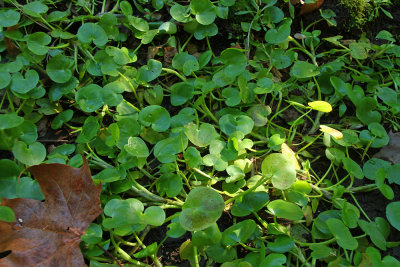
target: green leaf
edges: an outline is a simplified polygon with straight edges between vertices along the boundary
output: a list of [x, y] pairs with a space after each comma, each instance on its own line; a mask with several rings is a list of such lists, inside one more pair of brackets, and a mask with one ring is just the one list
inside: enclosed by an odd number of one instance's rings
[[54, 118], [51, 124], [51, 128], [53, 129], [57, 129], [61, 127], [63, 124], [64, 123], [69, 121], [72, 119], [74, 112], [73, 114], [73, 110], [68, 109], [68, 110], [63, 111]]
[[345, 159], [344, 157], [342, 161], [344, 165], [344, 169], [346, 169], [349, 173], [350, 174], [355, 176], [356, 178], [361, 179], [365, 176], [364, 175], [363, 172], [361, 168], [356, 162], [351, 159], [346, 157]]
[[285, 235], [278, 235], [274, 240], [273, 242], [268, 242], [267, 248], [271, 250], [273, 252], [280, 253], [284, 253], [288, 252], [293, 248], [295, 244], [293, 238]]
[[399, 231], [400, 231], [400, 201], [396, 201], [398, 202], [393, 202], [389, 203], [386, 207], [386, 216], [390, 224]]
[[292, 19], [288, 19], [281, 23], [279, 27], [271, 29], [268, 30], [265, 35], [265, 39], [268, 43], [277, 45], [286, 41], [290, 34], [292, 21], [290, 20]]
[[366, 49], [369, 45], [364, 43], [360, 43], [354, 42], [349, 44], [350, 52], [351, 56], [357, 59], [365, 59], [368, 57], [368, 53]]
[[129, 16], [128, 18], [129, 24], [135, 28], [139, 31], [140, 31], [144, 32], [149, 31], [149, 27], [148, 22], [144, 19], [137, 17], [133, 16]]
[[132, 255], [136, 258], [141, 258], [145, 257], [150, 256], [156, 253], [157, 249], [157, 242], [155, 242], [153, 243], [140, 251]]
[[286, 263], [287, 259], [285, 255], [284, 254], [272, 253], [271, 253], [261, 262], [260, 266], [276, 267], [280, 267], [282, 266]]
[[314, 102], [309, 102], [308, 105], [314, 110], [320, 111], [323, 112], [328, 113], [332, 111], [332, 107], [331, 104], [325, 101], [312, 101]]
[[95, 182], [102, 183], [109, 183], [120, 180], [124, 178], [120, 170], [115, 168], [107, 168], [94, 175], [93, 174], [93, 179]]
[[48, 52], [49, 48], [45, 45], [48, 45], [51, 41], [51, 37], [45, 33], [43, 32], [36, 32], [28, 36], [27, 43], [28, 49], [32, 52], [37, 55], [44, 55]]
[[39, 80], [39, 76], [37, 72], [32, 69], [30, 69], [25, 72], [25, 77], [19, 72], [16, 73], [12, 75], [12, 79], [10, 88], [13, 91], [20, 94], [24, 94], [27, 93], [34, 88], [37, 84]]
[[89, 44], [92, 42], [97, 46], [103, 46], [107, 43], [108, 39], [107, 33], [104, 31], [102, 27], [94, 23], [84, 23], [78, 30], [77, 35], [78, 38], [82, 43]]
[[82, 125], [82, 130], [76, 140], [77, 143], [86, 143], [92, 140], [97, 134], [100, 128], [100, 126], [97, 118], [92, 116], [90, 116], [86, 118], [86, 119], [83, 126]]
[[168, 163], [172, 162], [176, 160], [176, 154], [181, 152], [187, 147], [188, 143], [188, 139], [183, 134], [181, 135], [176, 135], [162, 140], [157, 143], [154, 147], [154, 155], [160, 162], [164, 163]]
[[213, 23], [216, 17], [216, 13], [214, 9], [214, 5], [212, 4], [210, 0], [192, 0], [190, 4], [191, 11], [195, 14], [196, 18], [196, 19], [200, 24], [207, 25]]
[[166, 194], [169, 198], [173, 198], [177, 196], [181, 191], [183, 189], [183, 185], [182, 178], [178, 175], [174, 173], [163, 173], [157, 180], [157, 181], [156, 185], [157, 191], [160, 195], [160, 196], [164, 196]]
[[193, 144], [199, 147], [204, 147], [209, 145], [214, 139], [218, 138], [218, 135], [213, 125], [206, 123], [201, 124], [199, 128], [197, 128], [196, 124], [192, 123], [190, 123], [184, 126], [184, 133]]
[[24, 122], [24, 118], [23, 117], [19, 117], [16, 113], [8, 113], [6, 114], [0, 114], [0, 130], [3, 130], [16, 127], [20, 125]]
[[267, 206], [268, 210], [275, 216], [289, 220], [294, 220], [294, 221], [302, 219], [304, 215], [300, 207], [295, 204], [280, 199], [270, 202]]
[[243, 52], [241, 50], [234, 48], [229, 48], [224, 50], [221, 54], [220, 58], [223, 64], [225, 64], [224, 73], [225, 75], [230, 76], [236, 76], [242, 73], [245, 69], [247, 65], [247, 59]]
[[49, 75], [50, 79], [57, 83], [65, 83], [69, 81], [71, 79], [72, 75], [71, 67], [73, 66], [73, 60], [69, 58], [62, 54], [60, 54], [51, 58], [48, 62], [46, 66], [46, 70], [48, 75]]
[[23, 142], [21, 141], [17, 141], [14, 145], [12, 149], [13, 154], [15, 158], [24, 164], [31, 166], [40, 164], [45, 158], [46, 156], [46, 149], [42, 143], [36, 142], [28, 146]]
[[190, 16], [191, 15], [186, 12], [187, 8], [177, 3], [173, 3], [175, 4], [170, 8], [170, 14], [172, 18], [179, 22], [186, 23], [190, 21], [191, 20]]
[[199, 167], [202, 163], [202, 158], [200, 153], [196, 148], [192, 147], [188, 147], [185, 151], [184, 153], [184, 157], [186, 164], [188, 168], [195, 168]]
[[178, 82], [180, 83], [176, 83], [170, 87], [171, 91], [171, 104], [174, 106], [179, 106], [184, 104], [188, 101], [192, 99], [194, 95], [194, 87], [191, 83], [185, 82]]
[[156, 105], [151, 105], [142, 109], [139, 113], [139, 122], [143, 125], [147, 127], [151, 126], [153, 130], [157, 131], [158, 132], [163, 132], [167, 130], [170, 126], [170, 123], [171, 119], [169, 114], [167, 110], [164, 108], [160, 106]]
[[336, 238], [338, 245], [345, 249], [351, 250], [355, 250], [358, 246], [358, 241], [351, 234], [349, 230], [343, 223], [341, 220], [335, 218], [331, 218], [326, 221], [326, 224], [333, 235]]
[[268, 176], [266, 177], [271, 177], [271, 181], [274, 187], [278, 189], [283, 190], [290, 188], [296, 180], [296, 172], [295, 167], [292, 160], [285, 156], [279, 153], [272, 153], [265, 158], [262, 163], [261, 167], [263, 175]]
[[0, 11], [0, 26], [5, 27], [10, 27], [15, 25], [19, 22], [20, 18], [20, 13], [12, 9], [6, 9], [3, 7]]
[[251, 236], [256, 229], [256, 224], [253, 220], [249, 219], [248, 220], [242, 221], [236, 224], [231, 226], [224, 231], [222, 235], [222, 238], [221, 243], [227, 246], [232, 246], [237, 244], [237, 242], [245, 243]]
[[146, 207], [143, 218], [145, 223], [155, 226], [160, 226], [164, 223], [165, 219], [165, 213], [163, 209], [161, 207], [157, 206], [151, 206], [147, 208]]
[[11, 79], [11, 75], [7, 72], [0, 72], [0, 89], [2, 89], [6, 87], [10, 84]]
[[260, 104], [256, 105], [253, 105], [247, 112], [247, 114], [253, 119], [255, 127], [261, 127], [266, 125], [268, 121], [268, 118], [267, 118], [271, 113], [272, 112], [271, 107]]
[[124, 145], [124, 149], [131, 155], [136, 157], [147, 158], [149, 155], [149, 151], [147, 146], [145, 142], [139, 137], [129, 137], [128, 142], [128, 143]]
[[102, 87], [96, 84], [90, 84], [86, 86], [81, 88], [76, 92], [75, 97], [76, 102], [78, 103], [81, 109], [85, 112], [91, 112], [95, 111], [105, 104], [103, 103], [102, 94]]
[[48, 7], [40, 1], [33, 1], [23, 6], [23, 12], [30, 16], [35, 17], [40, 17], [40, 16], [48, 11]]
[[206, 187], [197, 187], [190, 191], [184, 204], [182, 207], [182, 211], [179, 217], [179, 220], [182, 227], [189, 231], [196, 231], [205, 229], [209, 227], [217, 221], [222, 214], [223, 209], [225, 208], [224, 201], [220, 194], [214, 190], [210, 188]]
[[162, 66], [161, 62], [158, 61], [153, 59], [150, 59], [147, 64], [147, 65], [140, 67], [137, 74], [137, 79], [144, 82], [148, 82], [152, 81], [158, 77], [161, 73]]
[[320, 71], [316, 69], [318, 68], [316, 65], [309, 63], [305, 61], [296, 61], [292, 67], [290, 71], [290, 75], [298, 79], [309, 78], [316, 76], [320, 73]]
[[193, 245], [200, 247], [202, 247], [216, 244], [221, 240], [222, 236], [217, 224], [215, 223], [209, 227], [203, 230], [192, 233], [192, 239]]
[[376, 109], [378, 105], [378, 103], [376, 99], [371, 97], [363, 97], [358, 103], [356, 109], [356, 114], [360, 121], [367, 125], [371, 123], [375, 122], [379, 123], [381, 120], [381, 115], [378, 111], [374, 111], [374, 109]]
[[15, 215], [12, 209], [6, 206], [0, 206], [0, 221], [4, 221], [10, 223], [12, 223], [15, 219]]
[[226, 170], [229, 175], [229, 177], [225, 179], [226, 183], [229, 183], [236, 182], [244, 178], [245, 176], [245, 174], [242, 169], [237, 166], [233, 165], [231, 165], [227, 167]]
[[222, 94], [225, 99], [226, 97], [225, 104], [230, 107], [240, 104], [241, 100], [240, 96], [239, 91], [237, 88], [229, 87], [222, 89]]
[[238, 115], [226, 114], [220, 118], [219, 123], [222, 132], [229, 136], [235, 132], [237, 131], [242, 133], [244, 136], [248, 134], [252, 131], [254, 125], [254, 121], [249, 117], [245, 115]]
[[265, 204], [269, 201], [269, 197], [268, 193], [260, 191], [258, 192], [250, 192], [241, 197], [236, 200], [231, 210], [232, 215], [240, 217], [243, 217], [249, 215], [253, 212], [256, 212], [265, 206]]
[[92, 244], [96, 244], [102, 241], [102, 236], [103, 232], [101, 226], [95, 223], [91, 223], [90, 225], [85, 232], [85, 234], [81, 236], [81, 238], [85, 243]]

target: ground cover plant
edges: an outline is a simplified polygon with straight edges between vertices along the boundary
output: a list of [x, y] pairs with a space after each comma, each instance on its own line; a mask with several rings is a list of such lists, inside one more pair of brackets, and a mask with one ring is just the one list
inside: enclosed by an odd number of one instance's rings
[[366, 1], [200, 0], [183, 1], [161, 0], [131, 0], [20, 1], [6, 0], [0, 4], [0, 198], [0, 266], [91, 266], [95, 267], [124, 266], [400, 266], [400, 124], [400, 55], [398, 17], [393, 15], [400, 3], [381, 0]]

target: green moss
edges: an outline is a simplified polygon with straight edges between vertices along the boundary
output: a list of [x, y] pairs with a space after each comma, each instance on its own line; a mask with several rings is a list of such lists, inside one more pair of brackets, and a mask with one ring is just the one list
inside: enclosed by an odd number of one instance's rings
[[346, 26], [348, 29], [355, 28], [361, 29], [363, 26], [368, 20], [369, 12], [371, 12], [371, 6], [369, 2], [369, 0], [339, 0], [339, 4], [342, 8], [348, 12], [348, 17], [346, 21]]

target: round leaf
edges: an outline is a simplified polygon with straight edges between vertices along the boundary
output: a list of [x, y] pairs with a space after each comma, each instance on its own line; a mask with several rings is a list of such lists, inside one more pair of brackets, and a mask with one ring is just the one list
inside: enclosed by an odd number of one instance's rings
[[15, 25], [19, 22], [20, 18], [20, 13], [14, 10], [10, 9], [4, 9], [4, 6], [0, 11], [0, 26], [5, 27], [10, 27]]
[[139, 137], [131, 137], [128, 139], [128, 143], [124, 146], [125, 151], [126, 151], [131, 155], [136, 157], [147, 158], [149, 155], [149, 151], [147, 146], [145, 142]]
[[279, 153], [272, 153], [266, 157], [262, 163], [262, 173], [266, 176], [271, 176], [271, 181], [274, 187], [278, 189], [283, 190], [290, 188], [296, 180], [296, 172], [295, 167], [292, 160], [285, 156]]
[[209, 227], [217, 221], [221, 215], [223, 210], [225, 207], [223, 198], [214, 190], [210, 188], [206, 187], [197, 187], [192, 190], [188, 195], [186, 201], [182, 207], [182, 212], [179, 217], [180, 223], [182, 227], [189, 231], [196, 231], [205, 229]]
[[398, 202], [393, 202], [386, 206], [386, 216], [391, 225], [399, 231], [400, 231], [400, 201], [396, 201]]
[[169, 114], [167, 110], [164, 108], [160, 106], [156, 105], [152, 105], [144, 108], [140, 111], [139, 115], [139, 119], [140, 123], [147, 127], [151, 125], [153, 130], [157, 131], [158, 132], [163, 132], [167, 130], [170, 126], [170, 123], [171, 119]]
[[254, 125], [254, 121], [249, 117], [245, 115], [238, 115], [226, 114], [220, 118], [219, 123], [221, 130], [228, 136], [237, 131], [241, 132], [244, 136], [245, 135], [249, 134], [252, 130]]
[[96, 84], [90, 84], [86, 86], [82, 88], [81, 88], [76, 92], [75, 97], [76, 102], [78, 103], [81, 109], [85, 112], [92, 112], [98, 109], [102, 106], [103, 106], [102, 91], [102, 87]]
[[34, 54], [39, 55], [45, 55], [48, 51], [49, 48], [45, 45], [48, 45], [51, 41], [51, 37], [45, 33], [43, 32], [36, 32], [28, 36], [27, 45], [29, 50], [33, 52]]
[[14, 145], [12, 149], [12, 151], [14, 155], [14, 157], [24, 164], [31, 166], [40, 164], [45, 158], [46, 156], [46, 149], [42, 143], [36, 142], [28, 146], [23, 142], [21, 141], [17, 141]]
[[78, 29], [77, 36], [79, 40], [83, 43], [89, 44], [92, 42], [97, 46], [103, 46], [107, 43], [108, 39], [107, 33], [104, 31], [102, 27], [94, 23], [85, 23]]
[[64, 55], [60, 54], [51, 58], [48, 62], [46, 68], [46, 70], [49, 76], [54, 82], [61, 83], [65, 83], [69, 81], [72, 76], [72, 72], [70, 68], [72, 67], [73, 63], [72, 59], [69, 58]]
[[293, 203], [278, 199], [271, 202], [267, 205], [268, 210], [273, 214], [278, 217], [283, 218], [289, 220], [298, 220], [302, 219], [304, 215], [300, 207]]

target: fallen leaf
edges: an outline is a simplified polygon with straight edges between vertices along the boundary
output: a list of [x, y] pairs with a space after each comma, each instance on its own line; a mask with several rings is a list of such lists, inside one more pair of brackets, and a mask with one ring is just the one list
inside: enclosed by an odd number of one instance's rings
[[316, 2], [314, 3], [305, 3], [305, 1], [301, 0], [290, 0], [290, 1], [293, 6], [301, 8], [299, 14], [299, 15], [303, 15], [311, 12], [319, 8], [324, 2], [324, 0], [316, 0]]
[[310, 13], [319, 8], [324, 2], [324, 0], [318, 0], [314, 3], [310, 4], [303, 4], [299, 13], [299, 15], [301, 15], [305, 14]]
[[388, 144], [386, 146], [382, 147], [380, 151], [373, 156], [374, 157], [383, 159], [389, 161], [393, 164], [395, 164], [400, 163], [400, 132], [395, 133], [391, 132], [388, 133], [390, 140]]
[[172, 59], [178, 52], [176, 48], [174, 47], [164, 47], [164, 62], [170, 64], [172, 63]]
[[93, 220], [102, 212], [100, 200], [101, 185], [94, 185], [86, 158], [81, 168], [75, 168], [62, 164], [42, 164], [28, 168], [38, 182], [45, 197], [45, 202], [29, 199], [21, 199], [3, 200], [1, 205], [11, 207], [15, 214], [15, 222], [9, 223], [0, 221], [0, 252], [11, 251], [9, 255], [0, 259], [0, 267], [35, 266], [39, 267], [52, 266], [62, 267], [79, 266], [85, 266], [84, 260], [79, 247], [80, 239]]

